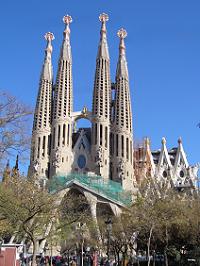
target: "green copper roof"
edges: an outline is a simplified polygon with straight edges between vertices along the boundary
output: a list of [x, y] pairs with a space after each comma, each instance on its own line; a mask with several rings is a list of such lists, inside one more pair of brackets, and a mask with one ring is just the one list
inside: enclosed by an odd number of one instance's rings
[[131, 194], [123, 189], [120, 183], [105, 179], [100, 176], [96, 176], [80, 174], [73, 174], [73, 173], [66, 176], [56, 176], [51, 179], [49, 183], [49, 191], [52, 193], [59, 191], [67, 187], [74, 181], [76, 181], [82, 185], [94, 191], [94, 192], [107, 198], [118, 202], [124, 205], [129, 205], [131, 202]]

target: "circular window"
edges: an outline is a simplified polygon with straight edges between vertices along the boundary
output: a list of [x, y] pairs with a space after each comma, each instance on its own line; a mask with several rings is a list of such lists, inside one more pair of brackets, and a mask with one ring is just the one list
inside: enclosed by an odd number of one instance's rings
[[77, 163], [80, 169], [83, 169], [86, 165], [86, 159], [84, 155], [79, 155]]
[[183, 170], [181, 170], [180, 173], [180, 177], [184, 177], [185, 175]]
[[163, 177], [167, 178], [165, 177], [167, 177], [167, 172], [165, 171], [163, 171]]

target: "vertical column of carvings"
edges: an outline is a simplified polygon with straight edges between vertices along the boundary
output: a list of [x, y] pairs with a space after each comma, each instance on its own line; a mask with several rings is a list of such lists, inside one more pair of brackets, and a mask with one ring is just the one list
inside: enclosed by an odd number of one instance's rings
[[99, 174], [105, 178], [109, 178], [109, 152], [110, 146], [109, 142], [110, 128], [110, 109], [111, 93], [110, 70], [110, 62], [108, 48], [106, 32], [106, 21], [108, 21], [108, 15], [103, 13], [99, 18], [102, 24], [100, 34], [100, 41], [97, 54], [96, 65], [95, 79], [94, 83], [93, 100], [92, 112], [93, 116], [92, 133], [92, 155], [94, 162], [94, 171]]
[[63, 35], [63, 41], [62, 45], [59, 59], [57, 75], [56, 80], [54, 98], [53, 112], [52, 133], [52, 141], [51, 172], [51, 176], [60, 173], [66, 173], [70, 172], [71, 168], [72, 150], [72, 123], [71, 114], [73, 110], [73, 96], [72, 73], [72, 58], [70, 40], [70, 30], [69, 26], [72, 21], [71, 16], [67, 15], [63, 17], [63, 21], [66, 26]]
[[133, 143], [132, 120], [131, 104], [129, 84], [129, 80], [127, 64], [125, 50], [125, 45], [124, 40], [127, 35], [126, 30], [122, 29], [118, 31], [118, 35], [120, 39], [119, 50], [119, 57], [117, 66], [116, 77], [115, 91], [114, 110], [112, 128], [113, 139], [114, 147], [112, 159], [112, 163], [114, 175], [113, 179], [117, 181], [121, 182], [126, 189], [130, 189], [133, 185], [134, 181], [133, 162], [133, 146], [132, 148]]
[[29, 176], [36, 175], [39, 177], [44, 176], [48, 177], [49, 175], [48, 167], [50, 150], [49, 143], [51, 136], [51, 123], [52, 101], [53, 77], [52, 64], [51, 59], [52, 51], [52, 47], [51, 43], [55, 36], [49, 32], [44, 36], [47, 42], [45, 53], [45, 58], [40, 78], [38, 95], [35, 110], [33, 126], [32, 142], [31, 153], [31, 158], [29, 170]]

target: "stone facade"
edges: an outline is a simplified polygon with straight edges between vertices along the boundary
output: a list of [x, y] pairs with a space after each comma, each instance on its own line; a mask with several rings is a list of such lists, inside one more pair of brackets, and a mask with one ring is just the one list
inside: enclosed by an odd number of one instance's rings
[[[47, 42], [46, 55], [40, 81], [37, 104], [36, 103], [32, 141], [32, 146], [29, 172], [29, 176], [35, 175], [39, 178], [51, 178], [56, 175], [66, 175], [72, 173], [78, 173], [99, 175], [106, 179], [111, 179], [121, 183], [124, 189], [132, 190], [134, 182], [133, 157], [133, 143], [132, 118], [128, 71], [125, 52], [124, 38], [126, 37], [126, 31], [122, 29], [117, 33], [120, 39], [119, 48], [119, 57], [117, 65], [116, 78], [116, 84], [111, 84], [110, 67], [110, 61], [107, 40], [106, 20], [108, 22], [108, 15], [104, 13], [98, 17], [101, 23], [100, 38], [96, 61], [96, 68], [94, 82], [92, 110], [90, 112], [87, 107], [83, 107], [82, 111], [74, 112], [73, 107], [72, 59], [70, 40], [70, 24], [73, 19], [69, 16], [64, 16], [63, 21], [66, 25], [63, 35], [63, 42], [61, 48], [56, 79], [55, 84], [53, 83], [52, 66], [51, 60], [52, 48], [51, 42], [53, 34], [49, 33], [46, 35]], [[76, 121], [83, 118], [88, 119], [91, 123], [91, 128], [75, 129]]]
[[[116, 69], [115, 82], [111, 83], [109, 50], [108, 48], [106, 23], [108, 20], [108, 15], [104, 13], [98, 17], [101, 23], [100, 36], [96, 60], [96, 67], [94, 81], [92, 109], [91, 112], [85, 105], [81, 111], [73, 111], [73, 104], [72, 54], [70, 42], [70, 24], [72, 21], [71, 15], [64, 16], [63, 20], [65, 27], [63, 34], [63, 40], [59, 56], [56, 80], [54, 85], [51, 57], [52, 55], [52, 41], [55, 37], [50, 32], [45, 35], [47, 42], [44, 61], [40, 78], [39, 88], [34, 118], [32, 137], [32, 144], [29, 171], [28, 175], [44, 179], [50, 179], [56, 175], [68, 175], [72, 173], [95, 175], [99, 175], [108, 180], [112, 180], [120, 183], [123, 189], [133, 191], [136, 186], [145, 178], [153, 177], [161, 181], [169, 180], [172, 185], [177, 187], [186, 186], [190, 186], [194, 187], [197, 179], [198, 166], [190, 166], [188, 162], [183, 148], [181, 138], [178, 142], [178, 147], [172, 149], [168, 151], [166, 147], [166, 141], [163, 137], [161, 150], [157, 151], [151, 151], [148, 138], [142, 148], [137, 149], [133, 149], [133, 133], [131, 100], [129, 84], [129, 77], [126, 56], [125, 38], [128, 35], [124, 29], [120, 29], [117, 34], [119, 38], [119, 55]], [[76, 122], [80, 119], [88, 119], [91, 123], [91, 128], [84, 128], [76, 129]]]

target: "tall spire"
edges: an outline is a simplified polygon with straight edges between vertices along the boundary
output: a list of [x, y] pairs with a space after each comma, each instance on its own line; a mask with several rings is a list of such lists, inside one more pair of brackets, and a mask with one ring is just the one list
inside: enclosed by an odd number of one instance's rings
[[44, 35], [45, 40], [46, 39], [47, 43], [45, 51], [45, 57], [44, 61], [40, 78], [40, 81], [38, 94], [36, 106], [35, 110], [34, 123], [34, 130], [39, 130], [37, 129], [43, 128], [50, 127], [51, 117], [52, 94], [53, 73], [52, 60], [51, 62], [52, 50], [53, 50], [52, 45], [52, 40], [54, 40], [54, 36], [53, 33], [49, 32]]
[[14, 169], [19, 170], [19, 155], [16, 156], [16, 160], [15, 164]]
[[[28, 174], [30, 178], [37, 172], [37, 176], [48, 176], [48, 169], [49, 157], [48, 159], [49, 152], [49, 148], [51, 128], [52, 104], [53, 82], [53, 70], [51, 58], [52, 54], [52, 41], [54, 40], [54, 36], [52, 32], [47, 32], [44, 37], [45, 37], [47, 44], [46, 44], [44, 61], [40, 77], [39, 87], [34, 117], [33, 130], [31, 149], [31, 154], [29, 172]], [[37, 171], [35, 169], [38, 164]]]
[[63, 40], [60, 52], [55, 88], [54, 95], [52, 127], [51, 164], [50, 176], [52, 176], [58, 173], [58, 168], [60, 173], [67, 173], [71, 171], [72, 149], [72, 120], [71, 115], [73, 111], [73, 95], [72, 72], [72, 55], [70, 41], [70, 23], [72, 22], [72, 18], [69, 14], [63, 17], [63, 21], [65, 25], [65, 28], [63, 32]]
[[114, 114], [114, 124], [123, 128], [127, 131], [127, 133], [131, 135], [131, 139], [133, 134], [132, 129], [132, 119], [131, 102], [129, 85], [128, 72], [126, 57], [125, 50], [125, 45], [124, 40], [127, 35], [127, 32], [123, 28], [119, 30], [117, 34], [120, 39], [119, 48], [119, 57], [117, 65], [116, 78], [116, 91], [115, 95]]
[[106, 21], [110, 20], [109, 19], [108, 15], [104, 13], [102, 13], [99, 17], [99, 19], [101, 22], [102, 23], [100, 33], [100, 41], [98, 49], [97, 58], [98, 60], [98, 58], [102, 58], [109, 59], [109, 54], [108, 50], [107, 37], [106, 32], [107, 34], [106, 25]]
[[99, 174], [105, 178], [109, 178], [109, 146], [110, 138], [109, 140], [110, 132], [110, 118], [111, 96], [111, 92], [110, 69], [110, 62], [107, 42], [106, 31], [106, 21], [108, 21], [108, 15], [104, 13], [99, 16], [99, 20], [101, 21], [100, 42], [98, 47], [98, 51], [96, 61], [96, 68], [94, 85], [93, 96], [93, 100], [92, 113], [93, 117], [92, 130], [92, 149], [93, 159], [95, 163], [96, 167], [94, 170], [97, 174]]
[[13, 178], [18, 178], [20, 174], [19, 171], [19, 154], [18, 156], [17, 154], [16, 159], [15, 165], [12, 170], [12, 174], [11, 174]]
[[119, 48], [119, 57], [117, 65], [115, 87], [114, 110], [112, 120], [111, 140], [112, 146], [112, 163], [115, 181], [120, 181], [125, 189], [129, 189], [133, 188], [134, 181], [133, 164], [133, 143], [132, 120], [131, 101], [130, 94], [127, 64], [125, 50], [125, 45], [124, 40], [127, 35], [126, 30], [120, 29], [117, 34], [120, 39]]
[[121, 28], [118, 32], [117, 34], [120, 39], [119, 48], [119, 58], [117, 68], [117, 76], [120, 77], [120, 76], [128, 79], [128, 71], [126, 57], [126, 49], [124, 40], [127, 36], [127, 33], [125, 29]]
[[68, 15], [67, 15], [63, 17], [63, 21], [65, 25], [65, 28], [63, 34], [63, 40], [61, 48], [58, 66], [58, 70], [57, 75], [55, 89], [54, 101], [54, 105], [53, 118], [56, 119], [59, 117], [63, 118], [68, 116], [68, 118], [71, 114], [73, 107], [73, 97], [72, 92], [73, 94], [72, 85], [72, 56], [70, 42], [70, 30], [69, 26], [72, 21], [72, 17]]

